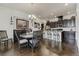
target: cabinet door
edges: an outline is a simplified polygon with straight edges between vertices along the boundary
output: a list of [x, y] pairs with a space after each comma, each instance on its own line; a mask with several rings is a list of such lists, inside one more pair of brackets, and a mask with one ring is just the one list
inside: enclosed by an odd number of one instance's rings
[[51, 28], [54, 28], [54, 22], [51, 22], [50, 25]]
[[74, 44], [75, 40], [75, 32], [71, 31], [73, 32], [69, 31], [65, 31], [64, 34], [64, 39], [63, 37], [64, 41], [63, 42], [70, 44]]
[[72, 26], [75, 27], [76, 26], [75, 23], [75, 19], [72, 19]]
[[63, 23], [63, 20], [59, 20], [58, 23], [58, 27], [62, 27]]
[[71, 27], [72, 25], [72, 21], [70, 20], [68, 20], [68, 27]]
[[67, 20], [64, 20], [63, 23], [63, 27], [67, 27]]

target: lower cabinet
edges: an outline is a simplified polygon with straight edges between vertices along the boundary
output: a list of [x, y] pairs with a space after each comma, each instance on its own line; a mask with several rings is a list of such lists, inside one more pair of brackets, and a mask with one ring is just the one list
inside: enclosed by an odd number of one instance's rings
[[70, 50], [74, 51], [78, 49], [77, 48], [76, 39], [75, 34], [76, 36], [75, 31], [63, 31], [62, 36], [63, 34], [62, 39], [63, 44], [67, 47], [66, 48], [72, 49]]
[[45, 43], [48, 48], [49, 46], [49, 49], [55, 49], [61, 51], [62, 49], [62, 40], [61, 35], [62, 37], [62, 33], [63, 32], [59, 31], [55, 30], [57, 31], [44, 31], [43, 38], [44, 38], [46, 42]]

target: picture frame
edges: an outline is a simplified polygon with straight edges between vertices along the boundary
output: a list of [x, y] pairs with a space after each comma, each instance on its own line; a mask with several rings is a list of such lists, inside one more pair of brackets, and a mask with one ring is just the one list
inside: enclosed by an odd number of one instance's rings
[[22, 19], [16, 19], [16, 29], [25, 29], [29, 28], [29, 21]]

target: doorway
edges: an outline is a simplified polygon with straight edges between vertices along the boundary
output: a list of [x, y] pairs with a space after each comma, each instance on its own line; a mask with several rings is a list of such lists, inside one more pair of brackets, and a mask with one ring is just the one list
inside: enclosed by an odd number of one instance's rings
[[44, 30], [44, 24], [42, 22], [41, 26], [41, 30]]

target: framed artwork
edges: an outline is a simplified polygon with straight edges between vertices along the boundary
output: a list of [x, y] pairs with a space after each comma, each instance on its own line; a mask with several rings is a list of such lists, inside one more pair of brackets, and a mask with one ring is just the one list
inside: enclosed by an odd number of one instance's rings
[[25, 29], [29, 28], [29, 21], [21, 19], [16, 19], [16, 29]]

